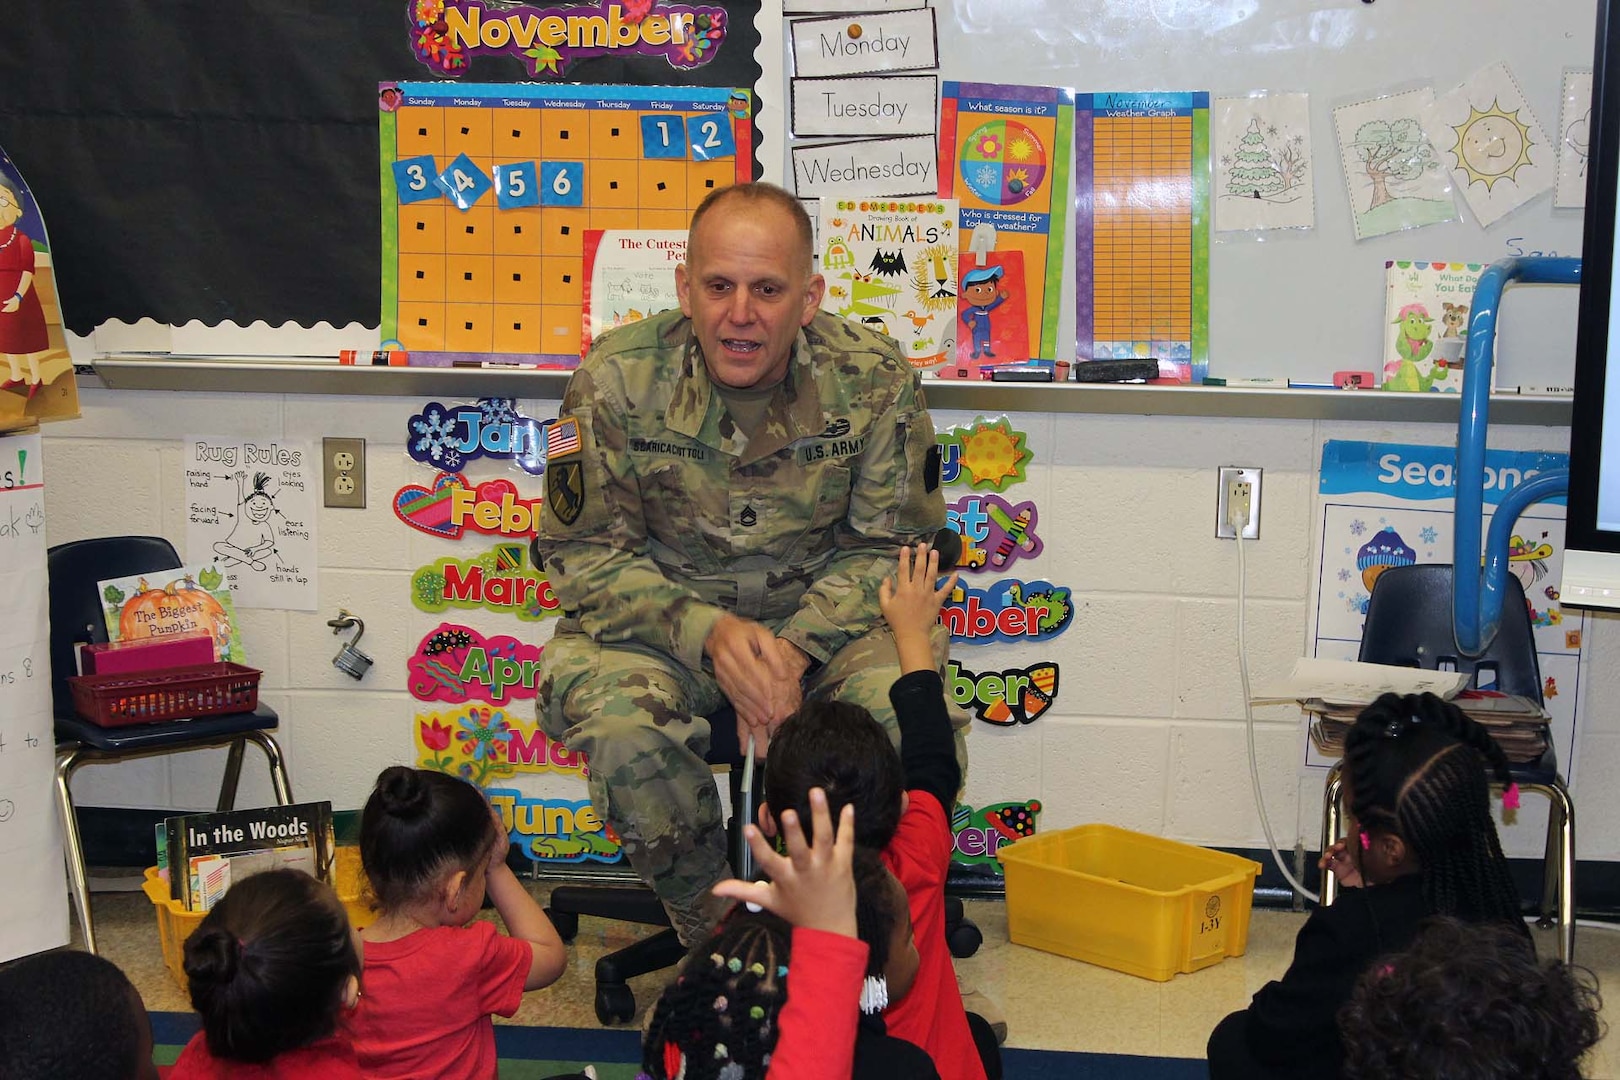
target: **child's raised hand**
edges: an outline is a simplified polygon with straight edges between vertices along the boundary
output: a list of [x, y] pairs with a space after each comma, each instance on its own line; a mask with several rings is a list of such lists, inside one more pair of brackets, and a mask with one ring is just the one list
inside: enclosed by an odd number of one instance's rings
[[938, 589], [933, 586], [939, 575], [938, 553], [927, 544], [905, 545], [900, 549], [896, 575], [883, 579], [879, 591], [880, 606], [891, 630], [898, 634], [907, 631], [926, 633], [938, 620], [941, 607], [957, 582], [959, 575], [954, 571]]
[[714, 885], [713, 894], [766, 908], [796, 926], [857, 937], [856, 896], [852, 865], [854, 846], [854, 807], [848, 803], [843, 807], [835, 839], [825, 790], [818, 787], [810, 790], [814, 845], [806, 842], [796, 811], [788, 810], [782, 814], [782, 830], [788, 851], [786, 857], [776, 853], [754, 825], [746, 825], [746, 837], [758, 865], [770, 876], [770, 882], [747, 882], [733, 878]]

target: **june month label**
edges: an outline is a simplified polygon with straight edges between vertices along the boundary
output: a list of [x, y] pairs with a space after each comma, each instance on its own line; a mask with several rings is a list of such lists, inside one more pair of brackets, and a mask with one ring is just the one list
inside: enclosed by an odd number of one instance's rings
[[930, 7], [897, 12], [794, 21], [789, 24], [795, 75], [802, 78], [844, 76], [878, 72], [922, 70], [938, 67], [937, 29], [934, 10]]
[[934, 132], [938, 97], [938, 79], [932, 75], [835, 79], [795, 78], [791, 80], [792, 128], [794, 136], [924, 135]]

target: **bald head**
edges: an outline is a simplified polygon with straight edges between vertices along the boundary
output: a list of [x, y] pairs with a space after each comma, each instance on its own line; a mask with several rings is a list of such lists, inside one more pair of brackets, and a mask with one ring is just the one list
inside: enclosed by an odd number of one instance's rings
[[780, 210], [791, 218], [799, 239], [798, 247], [802, 252], [802, 269], [807, 276], [813, 269], [814, 230], [809, 217], [800, 201], [792, 194], [779, 186], [764, 182], [751, 182], [718, 189], [707, 195], [693, 213], [689, 228], [688, 261], [692, 259], [694, 250], [699, 244], [699, 225], [710, 212], [718, 209], [722, 213], [749, 213], [768, 208]]

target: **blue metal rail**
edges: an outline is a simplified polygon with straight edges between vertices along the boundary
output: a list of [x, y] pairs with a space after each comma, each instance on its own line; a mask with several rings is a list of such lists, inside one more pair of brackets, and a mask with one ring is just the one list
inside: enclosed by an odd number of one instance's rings
[[1505, 286], [1511, 282], [1579, 285], [1581, 259], [1565, 257], [1523, 257], [1498, 260], [1485, 269], [1476, 287], [1470, 314], [1461, 397], [1455, 480], [1454, 603], [1454, 633], [1459, 651], [1476, 657], [1492, 643], [1499, 629], [1510, 535], [1520, 513], [1533, 503], [1568, 492], [1568, 470], [1540, 474], [1510, 491], [1493, 512], [1483, 565], [1480, 551], [1492, 364], [1497, 316]]

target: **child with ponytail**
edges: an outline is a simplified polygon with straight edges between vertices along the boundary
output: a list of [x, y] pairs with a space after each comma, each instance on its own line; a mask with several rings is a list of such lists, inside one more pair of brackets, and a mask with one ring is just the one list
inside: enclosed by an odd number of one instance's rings
[[1407, 948], [1427, 916], [1450, 915], [1469, 923], [1502, 923], [1527, 936], [1517, 896], [1492, 818], [1487, 767], [1505, 787], [1504, 806], [1518, 806], [1504, 754], [1487, 731], [1452, 704], [1430, 694], [1401, 696], [1386, 694], [1362, 711], [1346, 736], [1342, 770], [1345, 800], [1349, 807], [1349, 838], [1322, 855], [1321, 866], [1337, 875], [1343, 890], [1332, 907], [1317, 907], [1299, 933], [1293, 962], [1284, 977], [1261, 988], [1248, 1009], [1230, 1015], [1217, 1026], [1208, 1042], [1211, 1079], [1337, 1076], [1344, 1054], [1335, 1020], [1360, 975], [1378, 956]]
[[[497, 1067], [492, 1014], [510, 1016], [518, 1010], [524, 992], [548, 986], [564, 973], [567, 951], [547, 917], [506, 864], [508, 833], [480, 791], [469, 783], [434, 771], [395, 766], [382, 771], [362, 813], [360, 846], [363, 865], [380, 913], [362, 933], [364, 997], [354, 1019], [354, 1039], [362, 1070], [374, 1080], [423, 1077], [493, 1080]], [[476, 919], [487, 894], [507, 927], [504, 935], [490, 922]]]
[[360, 962], [346, 912], [331, 887], [300, 871], [287, 869], [259, 873], [234, 884], [184, 944], [184, 964], [191, 1000], [201, 1019], [202, 1029], [186, 1046], [168, 1076], [172, 1080], [358, 1080], [362, 1075], [342, 1019], [358, 1002]]

